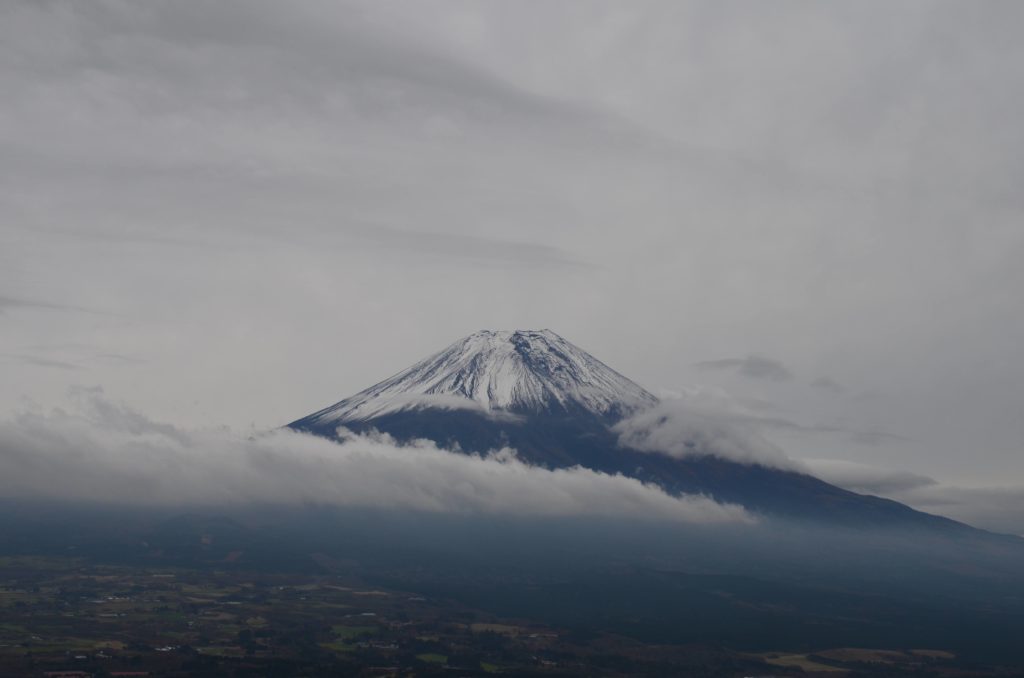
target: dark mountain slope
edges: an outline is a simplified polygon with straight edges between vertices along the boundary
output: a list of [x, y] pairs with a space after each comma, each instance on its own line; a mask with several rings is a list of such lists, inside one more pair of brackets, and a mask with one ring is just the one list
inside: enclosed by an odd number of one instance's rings
[[879, 528], [912, 528], [958, 534], [981, 532], [960, 523], [914, 510], [891, 500], [850, 492], [798, 471], [741, 463], [707, 455], [682, 459], [624, 448], [611, 427], [622, 418], [658, 403], [652, 394], [554, 333], [545, 331], [477, 332], [386, 381], [288, 425], [292, 428], [334, 438], [340, 426], [357, 433], [384, 432], [401, 442], [424, 438], [450, 449], [479, 453], [510, 447], [528, 464], [551, 468], [582, 466], [607, 473], [627, 475], [658, 486], [671, 493], [705, 494], [723, 502], [740, 504], [755, 512], [797, 520]]

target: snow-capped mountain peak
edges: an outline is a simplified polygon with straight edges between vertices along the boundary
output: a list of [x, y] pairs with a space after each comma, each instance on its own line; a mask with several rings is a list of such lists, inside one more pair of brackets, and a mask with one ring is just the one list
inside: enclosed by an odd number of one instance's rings
[[400, 410], [427, 408], [476, 410], [496, 418], [543, 412], [587, 412], [607, 419], [621, 416], [658, 402], [652, 394], [553, 332], [546, 330], [479, 331], [454, 343], [439, 353], [370, 388], [307, 417], [304, 422], [313, 425], [362, 421]]

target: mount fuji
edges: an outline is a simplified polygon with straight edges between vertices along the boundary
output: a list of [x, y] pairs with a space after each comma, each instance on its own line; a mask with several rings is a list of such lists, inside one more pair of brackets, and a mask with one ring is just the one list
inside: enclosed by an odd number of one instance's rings
[[361, 422], [404, 411], [424, 409], [447, 409], [473, 411], [487, 418], [517, 420], [521, 415], [586, 417], [611, 422], [658, 402], [655, 396], [550, 330], [530, 331], [492, 331], [484, 330], [468, 336], [383, 382], [294, 423], [293, 427], [313, 429]]
[[821, 522], [859, 527], [909, 527], [945, 533], [982, 533], [961, 523], [917, 511], [895, 501], [845, 490], [799, 471], [735, 461], [708, 454], [680, 458], [626, 447], [613, 427], [623, 420], [660, 402], [648, 391], [550, 330], [483, 331], [467, 336], [434, 355], [361, 392], [289, 424], [292, 429], [337, 439], [340, 428], [357, 433], [383, 432], [402, 442], [425, 438], [456, 452], [481, 453], [510, 446], [525, 463], [554, 469], [580, 466], [611, 474], [620, 474], [656, 485], [671, 494], [702, 494], [723, 502], [737, 503], [756, 513], [813, 523]]

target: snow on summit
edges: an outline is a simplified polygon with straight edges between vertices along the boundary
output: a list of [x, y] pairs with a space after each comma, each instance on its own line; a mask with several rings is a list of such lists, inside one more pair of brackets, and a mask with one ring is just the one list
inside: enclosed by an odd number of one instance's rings
[[583, 410], [602, 417], [620, 416], [657, 402], [655, 396], [550, 330], [529, 331], [525, 330], [503, 331], [482, 330], [457, 341], [439, 353], [372, 387], [308, 417], [307, 422], [321, 424], [330, 422], [361, 421], [399, 410], [425, 407], [476, 410], [495, 416]]

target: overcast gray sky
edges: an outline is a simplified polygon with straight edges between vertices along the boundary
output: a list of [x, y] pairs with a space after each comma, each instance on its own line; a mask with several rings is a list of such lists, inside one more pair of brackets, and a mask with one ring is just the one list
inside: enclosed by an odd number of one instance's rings
[[0, 413], [60, 407], [70, 386], [101, 386], [108, 397], [178, 426], [274, 427], [356, 392], [478, 328], [551, 328], [657, 393], [709, 394], [762, 419], [765, 435], [792, 457], [834, 460], [916, 474], [961, 487], [1024, 487], [1024, 225], [1024, 40], [1024, 4], [1017, 2], [721, 2], [232, 2], [59, 2], [30, 0], [0, 7]]

